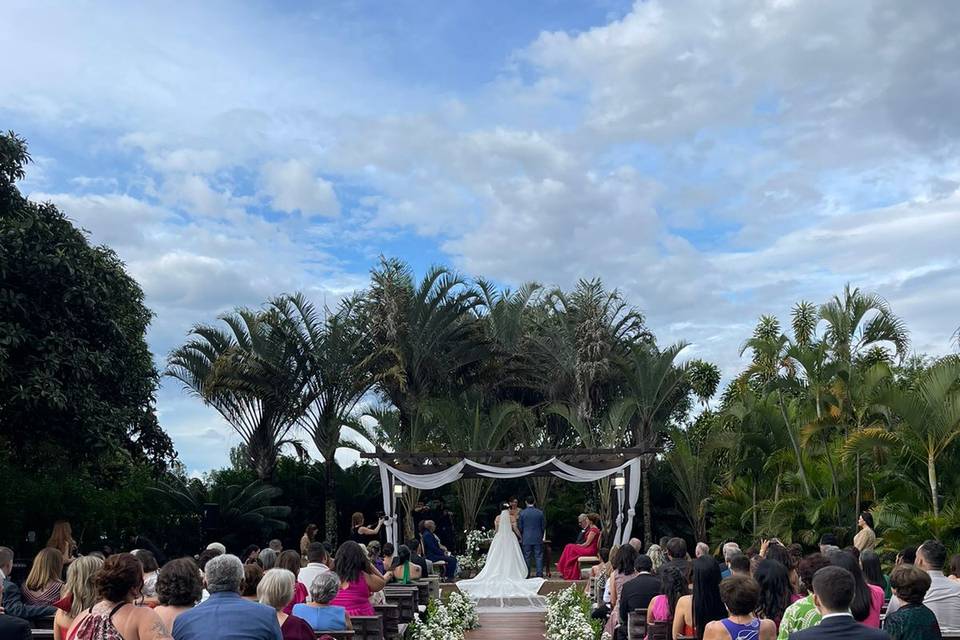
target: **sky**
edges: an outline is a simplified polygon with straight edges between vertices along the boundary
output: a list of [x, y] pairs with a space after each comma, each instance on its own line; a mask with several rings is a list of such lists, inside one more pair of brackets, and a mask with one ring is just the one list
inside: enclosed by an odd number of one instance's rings
[[[729, 380], [743, 365], [739, 350], [761, 313], [786, 318], [797, 300], [825, 302], [848, 283], [883, 296], [910, 327], [914, 351], [935, 354], [950, 352], [960, 319], [960, 14], [952, 0], [649, 0], [414, 1], [69, 3], [5, 0], [0, 32], [4, 79], [0, 84], [0, 127], [27, 137], [34, 162], [20, 188], [33, 200], [55, 202], [98, 243], [114, 248], [143, 288], [155, 317], [147, 338], [159, 368], [195, 323], [208, 322], [236, 306], [255, 306], [282, 292], [302, 291], [322, 305], [365, 286], [379, 254], [404, 258], [419, 273], [436, 263], [510, 287], [531, 281], [570, 288], [581, 278], [600, 277], [642, 311], [660, 343], [690, 342], [684, 356], [715, 361]], [[223, 466], [238, 439], [216, 413], [166, 378], [156, 398], [159, 418], [191, 473]]]

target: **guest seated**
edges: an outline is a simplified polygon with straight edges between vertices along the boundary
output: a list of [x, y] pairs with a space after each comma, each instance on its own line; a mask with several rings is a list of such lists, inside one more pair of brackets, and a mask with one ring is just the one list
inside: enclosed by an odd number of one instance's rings
[[873, 550], [868, 550], [861, 553], [860, 559], [861, 569], [865, 578], [869, 584], [875, 585], [883, 589], [885, 600], [889, 600], [892, 595], [888, 576], [884, 575], [882, 569], [879, 556]]
[[721, 598], [729, 614], [725, 619], [708, 623], [704, 631], [703, 640], [774, 640], [777, 634], [774, 623], [768, 619], [761, 620], [753, 614], [761, 602], [761, 587], [757, 581], [749, 577], [736, 575], [722, 581], [720, 588]]
[[597, 555], [600, 559], [600, 563], [591, 568], [590, 576], [593, 578], [598, 578], [602, 576], [609, 576], [612, 572], [612, 567], [610, 563], [610, 549], [606, 547], [600, 547]]
[[456, 575], [457, 571], [457, 559], [447, 553], [447, 551], [441, 544], [435, 533], [436, 525], [432, 520], [428, 520], [423, 523], [424, 527], [422, 540], [425, 557], [432, 562], [437, 562], [441, 561], [445, 563], [446, 577], [448, 581], [452, 581]]
[[309, 544], [307, 548], [307, 565], [301, 569], [298, 575], [298, 581], [307, 588], [307, 603], [310, 599], [309, 594], [309, 588], [315, 578], [321, 574], [330, 571], [329, 565], [330, 561], [325, 547], [323, 543], [318, 541], [314, 541]]
[[371, 563], [359, 544], [352, 541], [346, 541], [341, 545], [336, 554], [335, 563], [335, 571], [341, 580], [339, 593], [330, 604], [343, 607], [350, 616], [372, 616], [376, 613], [370, 602], [371, 593], [382, 591], [386, 583], [383, 577]]
[[61, 598], [61, 591], [64, 584], [61, 579], [65, 559], [59, 550], [47, 547], [41, 550], [34, 559], [31, 569], [22, 587], [22, 595], [24, 603], [28, 605], [52, 605]]
[[3, 597], [5, 614], [31, 621], [41, 618], [53, 617], [57, 609], [51, 605], [31, 605], [25, 603], [19, 586], [10, 579], [13, 568], [14, 551], [7, 547], [0, 547], [0, 573], [3, 577]]
[[98, 601], [95, 579], [97, 573], [103, 565], [103, 560], [93, 556], [85, 556], [77, 559], [69, 566], [63, 592], [64, 597], [56, 605], [58, 609], [55, 616], [53, 628], [55, 640], [65, 640], [69, 629], [75, 619], [80, 613], [94, 605]]
[[954, 554], [951, 558], [949, 563], [949, 567], [950, 573], [948, 578], [954, 581], [960, 581], [960, 554]]
[[393, 561], [397, 550], [393, 544], [388, 542], [383, 545], [382, 554], [382, 560], [383, 566], [387, 569], [393, 568]]
[[883, 590], [879, 587], [867, 584], [857, 559], [850, 553], [844, 551], [834, 553], [829, 557], [832, 565], [841, 567], [849, 571], [854, 578], [855, 587], [853, 600], [851, 604], [851, 612], [855, 620], [875, 629], [880, 629], [880, 615], [884, 602]]
[[[943, 573], [943, 568], [946, 561], [946, 549], [943, 544], [936, 540], [927, 540], [916, 551], [916, 565], [927, 572], [931, 579], [931, 585], [924, 599], [924, 603], [935, 615], [941, 628], [950, 629], [960, 628], [960, 582], [950, 580]], [[891, 598], [887, 611], [888, 616], [896, 611], [902, 604], [898, 597]]]
[[401, 584], [408, 584], [422, 577], [421, 567], [412, 562], [410, 549], [405, 545], [401, 545], [392, 565], [390, 572], [385, 578]]
[[340, 589], [340, 579], [336, 573], [330, 571], [317, 575], [310, 586], [308, 603], [295, 605], [292, 614], [307, 622], [315, 632], [352, 629], [350, 618], [343, 606], [335, 606], [330, 604], [336, 597]]
[[259, 602], [259, 597], [257, 593], [257, 589], [262, 578], [265, 572], [258, 564], [244, 564], [244, 575], [240, 594], [244, 599], [255, 602]]
[[187, 557], [173, 560], [166, 563], [160, 571], [158, 577], [156, 587], [159, 605], [154, 609], [168, 630], [172, 630], [174, 622], [180, 614], [193, 608], [201, 600], [203, 587], [198, 567], [192, 558]]
[[[661, 594], [652, 598], [647, 609], [647, 620], [648, 624], [660, 622], [672, 622], [679, 600], [684, 597], [688, 597], [689, 591], [688, 580], [678, 566], [666, 565], [660, 570], [660, 588]], [[691, 632], [687, 635], [692, 635], [695, 630], [691, 627], [684, 630]]]
[[[275, 610], [284, 640], [314, 640], [315, 635], [310, 625], [299, 617], [286, 613], [286, 608], [290, 605], [294, 595], [294, 587], [298, 583], [294, 574], [287, 569], [275, 568], [266, 572], [258, 585], [258, 595], [260, 603], [269, 606]], [[293, 553], [299, 556], [296, 552], [286, 551], [281, 554], [281, 558], [288, 553]]]
[[264, 571], [266, 571], [275, 567], [278, 554], [273, 549], [267, 548], [266, 549], [262, 549], [258, 555], [258, 563]]
[[385, 567], [381, 553], [380, 545], [378, 541], [372, 541], [367, 544], [367, 552], [372, 564], [383, 574], [385, 570]]
[[[277, 562], [277, 568], [285, 569], [291, 572], [296, 579], [301, 569], [301, 562], [299, 553], [292, 550], [286, 550], [281, 553]], [[294, 594], [291, 600], [284, 608], [284, 613], [290, 614], [294, 605], [306, 602], [307, 596], [307, 586], [298, 580], [294, 586]]]
[[942, 635], [936, 616], [923, 602], [932, 582], [930, 575], [922, 569], [914, 565], [900, 565], [893, 570], [890, 580], [892, 589], [901, 605], [898, 609], [886, 616], [882, 627], [890, 636], [892, 640], [941, 640]]
[[752, 567], [750, 558], [746, 555], [742, 553], [733, 555], [728, 563], [731, 575], [741, 575], [750, 576]]
[[260, 551], [260, 547], [254, 543], [246, 547], [240, 557], [242, 562], [245, 564], [253, 564], [257, 563]]
[[77, 616], [67, 635], [71, 640], [92, 640], [109, 637], [111, 632], [117, 633], [125, 640], [168, 640], [170, 635], [157, 613], [149, 607], [138, 607], [133, 604], [139, 597], [143, 579], [142, 565], [131, 553], [120, 553], [108, 557], [96, 575], [95, 584], [99, 601]]
[[581, 576], [578, 560], [582, 557], [596, 556], [598, 551], [600, 534], [600, 530], [590, 519], [586, 514], [580, 514], [578, 521], [583, 537], [583, 543], [566, 544], [557, 564], [558, 571], [565, 580], [580, 580]]
[[[31, 640], [32, 636], [31, 625], [27, 620], [11, 615], [5, 615], [0, 612], [0, 638], [7, 640]], [[2, 590], [0, 590], [0, 611], [3, 611], [4, 602]]]
[[143, 598], [152, 599], [156, 598], [156, 584], [158, 577], [158, 564], [153, 553], [144, 549], [139, 549], [134, 552], [135, 557], [140, 561], [144, 572], [144, 583], [142, 591]]
[[815, 604], [812, 590], [813, 578], [817, 571], [830, 565], [830, 561], [823, 555], [818, 552], [807, 556], [800, 561], [798, 568], [798, 572], [801, 589], [808, 592], [808, 594], [792, 604], [785, 611], [779, 627], [778, 640], [787, 640], [792, 632], [812, 627], [820, 622], [821, 615]]
[[648, 555], [637, 555], [635, 566], [637, 572], [635, 577], [623, 585], [618, 597], [618, 606], [619, 626], [617, 630], [619, 636], [625, 637], [625, 632], [629, 612], [641, 609], [648, 609], [651, 601], [655, 596], [661, 593], [661, 579], [652, 574], [652, 563]]
[[636, 564], [638, 555], [633, 546], [627, 544], [621, 546], [617, 554], [615, 569], [608, 583], [610, 587], [610, 613], [605, 628], [606, 633], [612, 636], [619, 621], [619, 600], [621, 591], [627, 583], [636, 577]]
[[653, 573], [659, 573], [661, 566], [668, 561], [661, 545], [653, 544], [648, 549], [646, 554], [650, 557], [653, 564]]
[[790, 640], [889, 640], [889, 636], [882, 631], [858, 623], [850, 613], [855, 594], [856, 584], [853, 574], [839, 566], [829, 566], [817, 571], [813, 579], [813, 587], [815, 602], [823, 617], [818, 625], [790, 634]]
[[757, 613], [761, 618], [772, 621], [775, 628], [779, 627], [785, 611], [791, 603], [792, 592], [787, 569], [779, 562], [769, 559], [764, 559], [759, 564], [753, 576], [760, 588], [759, 603]]
[[719, 565], [712, 557], [700, 557], [693, 562], [693, 587], [691, 595], [681, 597], [674, 612], [673, 623], [673, 638], [682, 635], [695, 635], [701, 639], [706, 626], [709, 622], [723, 619], [727, 612], [720, 596], [719, 585], [721, 581]]
[[277, 615], [270, 609], [259, 604], [244, 600], [239, 592], [243, 576], [243, 565], [238, 557], [228, 554], [215, 557], [207, 563], [205, 578], [206, 587], [210, 594], [209, 598], [195, 607], [178, 615], [173, 624], [173, 637], [177, 640], [206, 640], [219, 637], [224, 629], [229, 629], [231, 640], [282, 640], [282, 635]]

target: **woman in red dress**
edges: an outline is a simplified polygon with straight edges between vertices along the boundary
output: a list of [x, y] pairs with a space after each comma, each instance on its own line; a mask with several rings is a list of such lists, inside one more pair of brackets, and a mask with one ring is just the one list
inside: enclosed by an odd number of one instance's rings
[[587, 515], [581, 514], [578, 519], [578, 523], [583, 529], [583, 542], [566, 545], [560, 558], [557, 567], [563, 578], [567, 580], [577, 580], [581, 579], [578, 558], [597, 555], [600, 535], [600, 531]]

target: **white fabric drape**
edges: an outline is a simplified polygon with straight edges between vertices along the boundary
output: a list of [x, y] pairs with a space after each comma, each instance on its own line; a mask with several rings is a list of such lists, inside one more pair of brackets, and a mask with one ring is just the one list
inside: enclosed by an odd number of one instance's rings
[[390, 542], [397, 540], [397, 526], [393, 484], [398, 481], [407, 486], [429, 490], [453, 483], [464, 475], [464, 470], [468, 468], [483, 477], [494, 479], [507, 479], [523, 477], [550, 467], [549, 473], [561, 479], [572, 482], [593, 482], [616, 474], [628, 469], [627, 514], [626, 527], [620, 526], [623, 521], [623, 504], [620, 508], [614, 540], [627, 543], [631, 535], [636, 505], [640, 492], [640, 458], [627, 459], [623, 464], [607, 469], [596, 470], [579, 468], [553, 457], [545, 461], [524, 467], [504, 467], [480, 463], [467, 459], [434, 473], [415, 474], [400, 470], [382, 460], [378, 460], [384, 499], [384, 510], [388, 520], [387, 537]]

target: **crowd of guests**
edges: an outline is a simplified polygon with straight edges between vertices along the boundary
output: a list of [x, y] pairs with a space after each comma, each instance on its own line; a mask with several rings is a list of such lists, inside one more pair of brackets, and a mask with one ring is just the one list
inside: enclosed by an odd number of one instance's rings
[[869, 535], [858, 536], [854, 546], [840, 549], [833, 534], [823, 535], [818, 551], [804, 555], [800, 545], [785, 545], [773, 538], [743, 552], [735, 541], [722, 545], [715, 559], [706, 543], [698, 543], [691, 558], [685, 540], [678, 538], [664, 539], [641, 553], [642, 543], [635, 539], [620, 547], [598, 550], [602, 562], [591, 570], [598, 603], [593, 616], [606, 620], [606, 630], [616, 638], [625, 638], [629, 613], [645, 609], [647, 625], [658, 623], [669, 626], [673, 638], [688, 637], [711, 640], [785, 640], [850, 639], [939, 640], [944, 629], [960, 630], [960, 554], [947, 559], [947, 549], [938, 540], [927, 540], [918, 547], [901, 550], [889, 575], [883, 573], [869, 512], [861, 517], [861, 529], [870, 528]]
[[152, 550], [139, 549], [107, 556], [98, 552], [80, 556], [71, 537], [64, 546], [55, 540], [35, 556], [26, 579], [20, 585], [10, 579], [15, 554], [9, 547], [0, 547], [0, 577], [3, 581], [3, 596], [0, 602], [0, 638], [30, 639], [32, 623], [52, 618], [55, 640], [88, 640], [117, 637], [127, 640], [203, 640], [219, 636], [218, 630], [231, 629], [231, 638], [257, 640], [313, 640], [319, 632], [352, 629], [351, 616], [376, 616], [374, 605], [385, 601], [382, 591], [389, 582], [407, 584], [430, 572], [415, 540], [397, 547], [372, 541], [366, 546], [350, 539], [337, 548], [316, 539], [317, 526], [309, 525], [298, 550], [286, 549], [275, 539], [262, 549], [252, 544], [239, 555], [228, 554], [225, 545], [214, 541], [195, 557], [175, 558], [160, 564]]

